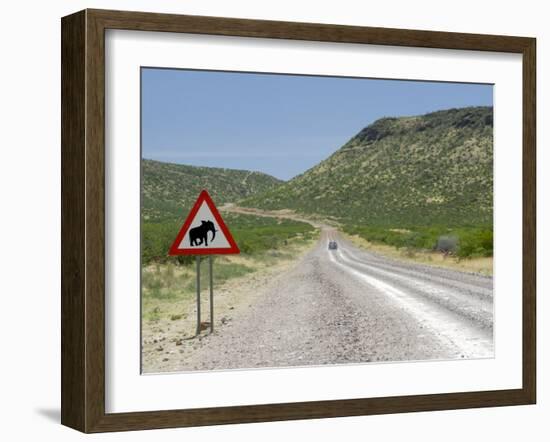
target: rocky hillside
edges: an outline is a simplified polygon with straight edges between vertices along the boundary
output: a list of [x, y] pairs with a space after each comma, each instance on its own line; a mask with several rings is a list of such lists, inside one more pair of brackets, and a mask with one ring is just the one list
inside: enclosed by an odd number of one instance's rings
[[288, 208], [307, 213], [316, 213], [342, 220], [347, 223], [366, 223], [389, 226], [424, 225], [476, 225], [492, 223], [493, 177], [493, 107], [470, 107], [440, 111], [420, 116], [395, 118], [382, 118], [362, 130], [331, 156], [306, 172], [266, 192], [254, 195], [240, 202], [244, 206], [272, 209]]
[[217, 205], [242, 199], [257, 193], [263, 193], [278, 185], [281, 181], [269, 175], [257, 172], [221, 168], [199, 167], [167, 163], [143, 159], [142, 164], [142, 217], [144, 221], [158, 221], [178, 219], [187, 214], [202, 189], [207, 189]]

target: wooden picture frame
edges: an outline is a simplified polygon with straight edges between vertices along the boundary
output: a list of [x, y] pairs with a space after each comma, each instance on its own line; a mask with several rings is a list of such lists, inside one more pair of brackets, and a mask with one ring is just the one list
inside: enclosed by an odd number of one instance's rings
[[[62, 424], [84, 432], [97, 432], [333, 417], [528, 404], [536, 403], [536, 156], [536, 75], [535, 70], [536, 42], [533, 38], [301, 23], [99, 10], [86, 10], [62, 18], [62, 351]], [[105, 410], [105, 156], [105, 29], [153, 31], [297, 40], [500, 52], [521, 54], [523, 67], [523, 335], [523, 386], [518, 389], [306, 402], [108, 414]]]

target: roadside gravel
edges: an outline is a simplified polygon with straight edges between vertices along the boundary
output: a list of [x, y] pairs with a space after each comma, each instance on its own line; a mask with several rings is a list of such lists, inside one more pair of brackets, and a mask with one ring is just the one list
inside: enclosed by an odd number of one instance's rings
[[383, 291], [369, 285], [343, 271], [330, 260], [325, 244], [326, 234], [318, 245], [295, 266], [286, 273], [274, 279], [254, 303], [234, 315], [231, 321], [212, 335], [206, 335], [187, 342], [192, 349], [173, 362], [172, 367], [176, 371], [294, 366], [412, 360], [465, 358], [462, 349], [414, 316], [402, 305], [386, 295]]

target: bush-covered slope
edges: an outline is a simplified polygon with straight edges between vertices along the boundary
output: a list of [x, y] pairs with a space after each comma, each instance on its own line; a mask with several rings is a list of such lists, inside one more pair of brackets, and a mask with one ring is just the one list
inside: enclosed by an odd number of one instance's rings
[[199, 167], [161, 162], [143, 159], [142, 164], [142, 217], [143, 221], [181, 220], [188, 212], [202, 189], [207, 189], [217, 205], [229, 202], [233, 202], [257, 193], [262, 193], [278, 185], [281, 181], [269, 175], [257, 172], [221, 168]]
[[266, 209], [294, 209], [300, 212], [321, 214], [339, 219], [348, 224], [371, 224], [392, 226], [415, 225], [443, 225], [450, 226], [492, 224], [493, 178], [493, 115], [491, 107], [470, 107], [435, 112], [421, 116], [380, 119], [362, 130], [331, 156], [303, 174], [264, 193], [258, 193], [240, 202], [241, 205]]

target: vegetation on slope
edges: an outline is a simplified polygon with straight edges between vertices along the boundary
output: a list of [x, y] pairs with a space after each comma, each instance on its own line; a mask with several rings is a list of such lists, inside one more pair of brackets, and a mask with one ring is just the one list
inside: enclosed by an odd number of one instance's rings
[[207, 189], [217, 205], [236, 201], [254, 194], [264, 192], [280, 184], [280, 180], [264, 173], [221, 168], [201, 167], [167, 163], [143, 159], [142, 164], [142, 221], [147, 222], [154, 222], [180, 219], [187, 214], [201, 190]]
[[265, 209], [293, 209], [299, 212], [319, 214], [337, 219], [345, 224], [361, 226], [371, 225], [392, 228], [407, 226], [491, 226], [493, 213], [493, 116], [491, 107], [472, 107], [435, 112], [422, 116], [380, 119], [361, 131], [331, 156], [301, 175], [266, 192], [254, 195], [241, 201], [240, 205]]

